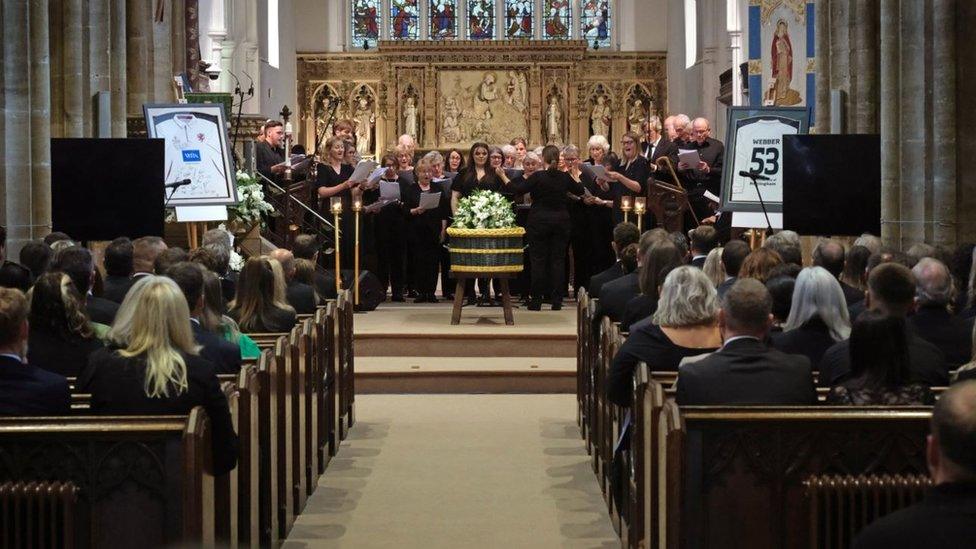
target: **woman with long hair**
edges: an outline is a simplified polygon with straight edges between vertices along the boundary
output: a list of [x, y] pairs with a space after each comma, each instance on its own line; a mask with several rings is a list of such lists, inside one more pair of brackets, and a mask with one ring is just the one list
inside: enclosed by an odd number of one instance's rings
[[[456, 177], [452, 186], [451, 209], [452, 214], [457, 211], [458, 202], [478, 190], [485, 190], [500, 192], [504, 183], [507, 179], [501, 166], [493, 170], [489, 163], [490, 148], [486, 143], [476, 142], [471, 147], [468, 160], [465, 167]], [[478, 279], [478, 291], [481, 296], [480, 300], [482, 305], [492, 305], [492, 300], [489, 279]], [[468, 300], [468, 304], [475, 304], [473, 281], [469, 280], [465, 290]]]
[[296, 324], [296, 312], [285, 300], [283, 282], [277, 282], [272, 261], [265, 257], [251, 257], [246, 262], [239, 275], [235, 300], [231, 304], [227, 315], [236, 321], [244, 332], [288, 332]]
[[[354, 216], [351, 211], [354, 200], [361, 199], [362, 192], [360, 185], [364, 181], [351, 181], [350, 179], [354, 172], [354, 167], [344, 163], [346, 146], [345, 142], [341, 137], [334, 136], [325, 141], [324, 149], [326, 154], [323, 162], [319, 164], [317, 169], [316, 194], [320, 203], [318, 209], [326, 219], [331, 219], [331, 200], [336, 197], [341, 198], [343, 212], [340, 223], [340, 229], [344, 235], [350, 235], [354, 233]], [[342, 268], [353, 269], [355, 241], [351, 238], [343, 238], [341, 242], [341, 256]]]
[[[619, 207], [620, 199], [624, 196], [637, 197], [646, 195], [646, 182], [650, 174], [650, 170], [647, 161], [640, 153], [640, 142], [641, 138], [637, 133], [627, 132], [621, 137], [621, 153], [620, 164], [617, 170], [607, 172], [609, 180], [616, 183], [615, 200]], [[649, 218], [645, 218], [645, 226], [652, 227]], [[621, 221], [623, 216], [620, 212], [617, 221]]]
[[553, 310], [560, 310], [562, 306], [562, 297], [565, 292], [565, 259], [570, 233], [567, 205], [567, 193], [579, 196], [585, 192], [583, 186], [568, 174], [558, 170], [560, 151], [558, 147], [550, 145], [543, 149], [543, 161], [549, 168], [532, 174], [516, 191], [531, 193], [532, 200], [527, 229], [527, 237], [532, 267], [532, 297], [527, 309], [539, 311], [544, 297], [549, 299]]
[[629, 331], [632, 325], [653, 315], [657, 309], [660, 296], [661, 286], [669, 273], [684, 264], [683, 255], [675, 243], [669, 239], [661, 239], [650, 246], [642, 259], [639, 269], [639, 282], [641, 293], [628, 301], [621, 322], [620, 330]]
[[923, 405], [932, 403], [933, 397], [927, 385], [912, 382], [909, 367], [910, 358], [904, 318], [889, 315], [873, 310], [867, 310], [859, 315], [851, 330], [850, 343], [850, 373], [846, 380], [832, 387], [827, 396], [827, 404], [858, 405]]
[[60, 272], [49, 272], [41, 275], [27, 295], [30, 306], [29, 317], [28, 364], [48, 371], [66, 376], [77, 376], [87, 364], [89, 355], [103, 346], [95, 334], [84, 308], [82, 299], [68, 275]]
[[211, 420], [214, 474], [219, 476], [236, 466], [238, 446], [227, 401], [222, 392], [212, 363], [200, 357], [191, 329], [189, 308], [182, 292], [175, 282], [163, 276], [147, 275], [139, 279], [129, 291], [107, 336], [108, 346], [91, 353], [88, 366], [79, 379], [79, 386], [91, 393], [91, 410], [98, 414], [121, 415], [186, 415], [194, 406], [203, 406]]
[[444, 174], [449, 176], [456, 175], [465, 167], [464, 156], [456, 149], [451, 149], [448, 153], [445, 159]]
[[790, 311], [783, 326], [783, 331], [771, 334], [772, 347], [789, 354], [801, 354], [807, 356], [813, 365], [819, 364], [824, 352], [835, 343], [847, 339], [850, 334], [850, 320], [843, 292], [837, 280], [823, 267], [809, 267], [802, 270], [798, 276], [793, 291]]
[[204, 270], [203, 275], [204, 282], [203, 289], [204, 305], [198, 319], [205, 330], [218, 334], [228, 341], [237, 345], [240, 349], [241, 357], [245, 359], [255, 359], [260, 356], [261, 350], [253, 340], [246, 334], [241, 333], [237, 324], [234, 320], [222, 313], [226, 308], [226, 303], [223, 296], [222, 287], [220, 279], [215, 273]]

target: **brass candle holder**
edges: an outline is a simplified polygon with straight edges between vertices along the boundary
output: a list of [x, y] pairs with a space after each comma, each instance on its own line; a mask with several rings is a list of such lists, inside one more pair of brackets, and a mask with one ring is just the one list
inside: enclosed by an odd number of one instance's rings
[[632, 198], [629, 196], [622, 196], [621, 199], [621, 203], [620, 208], [624, 215], [624, 222], [629, 222], [629, 212], [633, 209], [632, 204]]
[[635, 197], [634, 202], [634, 211], [637, 221], [638, 228], [642, 233], [642, 223], [643, 217], [646, 211], [646, 197]]
[[360, 302], [360, 285], [359, 280], [360, 258], [360, 216], [362, 209], [362, 203], [360, 199], [354, 199], [352, 209], [354, 213], [355, 229], [354, 256], [354, 305], [358, 306]]
[[335, 272], [336, 288], [337, 294], [341, 292], [341, 269], [340, 256], [341, 252], [340, 231], [339, 227], [343, 206], [341, 197], [332, 197], [330, 203], [331, 211], [334, 217], [334, 242]]

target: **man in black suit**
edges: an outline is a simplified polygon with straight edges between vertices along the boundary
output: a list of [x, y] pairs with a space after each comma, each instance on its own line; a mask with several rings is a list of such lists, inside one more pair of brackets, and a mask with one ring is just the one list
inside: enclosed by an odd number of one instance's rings
[[[916, 283], [911, 271], [904, 265], [897, 263], [882, 263], [870, 271], [867, 294], [864, 303], [867, 308], [879, 311], [884, 314], [906, 319], [915, 306]], [[909, 355], [909, 369], [912, 382], [921, 383], [931, 386], [943, 386], [949, 383], [948, 367], [942, 350], [921, 338], [913, 330], [908, 328], [906, 322], [906, 338]], [[825, 352], [819, 366], [819, 384], [824, 387], [835, 385], [847, 380], [850, 374], [850, 352], [849, 339], [835, 344]]]
[[42, 274], [48, 269], [51, 256], [51, 247], [40, 240], [35, 240], [26, 243], [19, 253], [20, 264], [24, 266], [30, 270], [32, 284]]
[[[594, 332], [599, 332], [599, 324], [604, 316], [608, 316], [613, 322], [618, 322], [623, 318], [628, 300], [640, 294], [639, 269], [622, 276], [605, 284], [601, 287], [594, 316]], [[645, 232], [640, 238], [638, 253], [638, 264], [641, 264], [647, 251], [655, 241], [668, 238], [667, 233], [662, 229], [655, 229]]]
[[909, 327], [914, 330], [915, 334], [942, 350], [949, 368], [954, 369], [970, 361], [972, 354], [972, 338], [974, 318], [967, 319], [950, 313], [949, 308], [954, 290], [952, 277], [946, 265], [939, 261], [930, 257], [924, 257], [913, 267], [912, 272], [916, 279], [916, 310], [907, 320]]
[[113, 302], [120, 304], [123, 300], [133, 282], [131, 278], [133, 267], [133, 243], [128, 237], [120, 237], [113, 240], [105, 249], [103, 264], [106, 274], [103, 284], [102, 297]]
[[816, 266], [821, 266], [837, 279], [843, 291], [847, 306], [850, 307], [855, 303], [863, 300], [865, 296], [864, 292], [847, 284], [840, 280], [845, 264], [845, 249], [840, 243], [830, 240], [825, 240], [816, 247], [813, 253], [813, 264]]
[[621, 251], [629, 245], [639, 242], [641, 235], [636, 225], [628, 222], [624, 222], [616, 225], [613, 231], [613, 240], [611, 244], [618, 261], [613, 265], [605, 270], [591, 277], [588, 286], [589, 295], [592, 297], [599, 297], [603, 285], [609, 282], [625, 275], [624, 268], [619, 259]]
[[674, 149], [674, 144], [669, 140], [667, 136], [662, 134], [662, 125], [659, 116], [650, 116], [645, 127], [646, 140], [642, 145], [641, 155], [648, 161], [649, 170], [654, 178], [660, 180], [671, 183], [675, 183], [667, 169], [658, 167], [657, 162], [662, 157], [670, 157], [677, 154]]
[[154, 274], [156, 266], [156, 259], [169, 248], [162, 238], [155, 236], [144, 236], [133, 241], [133, 273], [130, 277], [134, 280], [146, 275]]
[[691, 231], [690, 236], [690, 250], [692, 257], [690, 265], [700, 269], [704, 267], [704, 263], [710, 251], [718, 245], [718, 237], [716, 229], [712, 226], [708, 225], [700, 225]]
[[25, 364], [29, 332], [28, 319], [28, 303], [23, 293], [18, 290], [0, 287], [0, 415], [66, 415], [70, 413], [70, 395], [68, 383], [65, 377]]
[[295, 271], [295, 260], [292, 252], [282, 248], [272, 251], [269, 255], [270, 258], [279, 261], [284, 272], [287, 286], [286, 289], [286, 298], [288, 302], [295, 310], [297, 314], [314, 314], [317, 306], [317, 302], [314, 290], [311, 286], [298, 281], [294, 279]]
[[743, 279], [736, 282], [723, 298], [719, 316], [719, 327], [725, 342], [720, 350], [696, 362], [682, 366], [678, 373], [676, 401], [679, 405], [801, 405], [815, 404], [817, 400], [809, 358], [801, 355], [789, 355], [768, 347], [764, 342], [772, 325], [772, 298], [764, 285], [755, 279]]
[[199, 319], [204, 307], [203, 292], [204, 279], [203, 274], [203, 267], [199, 264], [191, 262], [181, 262], [173, 265], [166, 271], [165, 276], [175, 281], [182, 291], [190, 309], [190, 321], [196, 343], [201, 345], [200, 356], [212, 362], [218, 374], [231, 374], [239, 372], [242, 364], [241, 353], [238, 345], [226, 340], [219, 334], [208, 330], [201, 324]]
[[[696, 118], [692, 123], [691, 140], [680, 145], [674, 149], [672, 161], [677, 161], [678, 176], [682, 178], [692, 209], [699, 220], [704, 219], [712, 215], [710, 201], [703, 196], [706, 190], [719, 197], [721, 192], [721, 180], [724, 161], [724, 145], [719, 141], [710, 137], [710, 125], [708, 120], [704, 118]], [[694, 167], [676, 159], [679, 148], [685, 150], [697, 150], [700, 156], [699, 162]]]
[[56, 252], [50, 266], [50, 270], [63, 272], [69, 277], [83, 300], [85, 309], [90, 319], [94, 322], [108, 326], [112, 324], [119, 308], [119, 304], [104, 298], [98, 297], [91, 294], [90, 290], [95, 277], [95, 266], [93, 256], [89, 250], [81, 246], [74, 246]]
[[940, 396], [933, 409], [930, 434], [927, 438], [926, 459], [934, 487], [930, 489], [922, 502], [883, 517], [860, 532], [853, 542], [854, 549], [912, 549], [926, 547], [945, 549], [972, 548], [976, 536], [976, 443], [976, 381], [965, 381], [952, 386]]
[[751, 251], [749, 245], [743, 241], [736, 239], [728, 242], [723, 248], [721, 258], [721, 262], [725, 270], [727, 278], [717, 286], [718, 299], [722, 299], [727, 292], [738, 279], [739, 272], [745, 259]]
[[[296, 259], [305, 259], [310, 261], [317, 265], [319, 250], [320, 246], [315, 236], [307, 234], [302, 234], [295, 237], [292, 249], [293, 254]], [[337, 297], [335, 277], [328, 273], [322, 269], [317, 267], [315, 273], [313, 281], [315, 289], [322, 299], [334, 299]]]

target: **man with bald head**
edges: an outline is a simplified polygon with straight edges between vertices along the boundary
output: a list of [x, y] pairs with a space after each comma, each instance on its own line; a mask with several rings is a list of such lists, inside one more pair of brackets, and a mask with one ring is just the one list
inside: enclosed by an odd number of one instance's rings
[[676, 402], [680, 405], [808, 405], [817, 402], [810, 361], [806, 356], [787, 354], [769, 347], [765, 343], [773, 321], [771, 296], [764, 284], [754, 279], [739, 279], [726, 293], [722, 300], [718, 318], [720, 331], [724, 342], [722, 348], [697, 362], [681, 365], [677, 381]]
[[916, 312], [908, 318], [908, 324], [918, 336], [942, 350], [950, 368], [954, 369], [970, 361], [972, 354], [972, 337], [974, 318], [966, 319], [950, 313], [949, 308], [954, 296], [954, 288], [953, 279], [946, 265], [935, 259], [927, 257], [920, 259], [912, 270], [916, 283]]
[[295, 280], [294, 276], [296, 269], [294, 255], [290, 250], [279, 248], [269, 253], [269, 258], [276, 260], [281, 264], [286, 280], [286, 298], [297, 314], [314, 314], [318, 303], [312, 286]]
[[699, 221], [708, 217], [713, 213], [709, 200], [704, 197], [705, 190], [717, 196], [721, 195], [721, 182], [724, 159], [724, 144], [710, 136], [711, 128], [708, 120], [704, 118], [696, 118], [692, 123], [692, 132], [689, 140], [677, 145], [678, 150], [696, 150], [701, 158], [695, 166], [682, 162], [676, 164], [678, 175], [682, 180], [692, 207]]
[[[891, 317], [906, 319], [915, 310], [916, 279], [911, 270], [899, 263], [890, 262], [881, 264], [871, 270], [868, 279], [868, 290], [864, 303], [867, 308]], [[943, 386], [949, 383], [949, 370], [942, 350], [917, 335], [905, 322], [905, 339], [907, 343], [909, 358], [909, 372], [910, 382], [923, 384], [929, 386]], [[850, 344], [848, 339], [837, 343], [827, 349], [820, 362], [818, 383], [822, 386], [828, 387], [850, 380]]]
[[837, 279], [844, 293], [845, 300], [848, 307], [863, 300], [865, 296], [864, 292], [839, 280], [845, 266], [846, 256], [846, 252], [843, 245], [833, 240], [825, 240], [816, 247], [813, 253], [813, 265], [822, 267]]
[[922, 502], [883, 517], [860, 532], [853, 542], [854, 549], [901, 549], [931, 547], [943, 549], [971, 547], [976, 539], [976, 427], [976, 381], [965, 381], [954, 385], [942, 394], [934, 406], [931, 422], [931, 432], [927, 438], [926, 459], [933, 485]]

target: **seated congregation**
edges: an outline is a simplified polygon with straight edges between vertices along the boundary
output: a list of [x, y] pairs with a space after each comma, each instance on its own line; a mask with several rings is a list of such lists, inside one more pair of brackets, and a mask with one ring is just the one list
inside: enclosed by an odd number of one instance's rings
[[[266, 256], [248, 258], [238, 273], [229, 269], [232, 242], [227, 232], [217, 229], [205, 233], [203, 246], [187, 252], [156, 237], [118, 238], [105, 247], [103, 267], [97, 266], [92, 252], [59, 232], [23, 247], [19, 264], [6, 260], [0, 268], [0, 417], [0, 453], [10, 458], [0, 468], [0, 486], [6, 499], [36, 506], [59, 494], [60, 513], [44, 519], [21, 514], [8, 533], [53, 535], [52, 546], [167, 545], [178, 543], [272, 544], [284, 537], [352, 423], [352, 308], [347, 292], [336, 293], [334, 281], [315, 266], [317, 244], [312, 236], [299, 235], [292, 250], [278, 249]], [[18, 542], [0, 533], [0, 545]]]
[[904, 252], [884, 247], [879, 238], [865, 234], [848, 247], [835, 240], [821, 239], [805, 263], [798, 234], [779, 230], [755, 249], [737, 238], [720, 247], [715, 229], [704, 224], [685, 234], [653, 229], [640, 234], [635, 226], [622, 223], [615, 228], [613, 247], [619, 260], [613, 267], [592, 277], [578, 298], [578, 421], [615, 526], [625, 547], [726, 547], [731, 538], [744, 547], [880, 547], [969, 546], [976, 530], [970, 518], [976, 483], [976, 392], [974, 346], [974, 246], [968, 243], [951, 252], [921, 243]]

